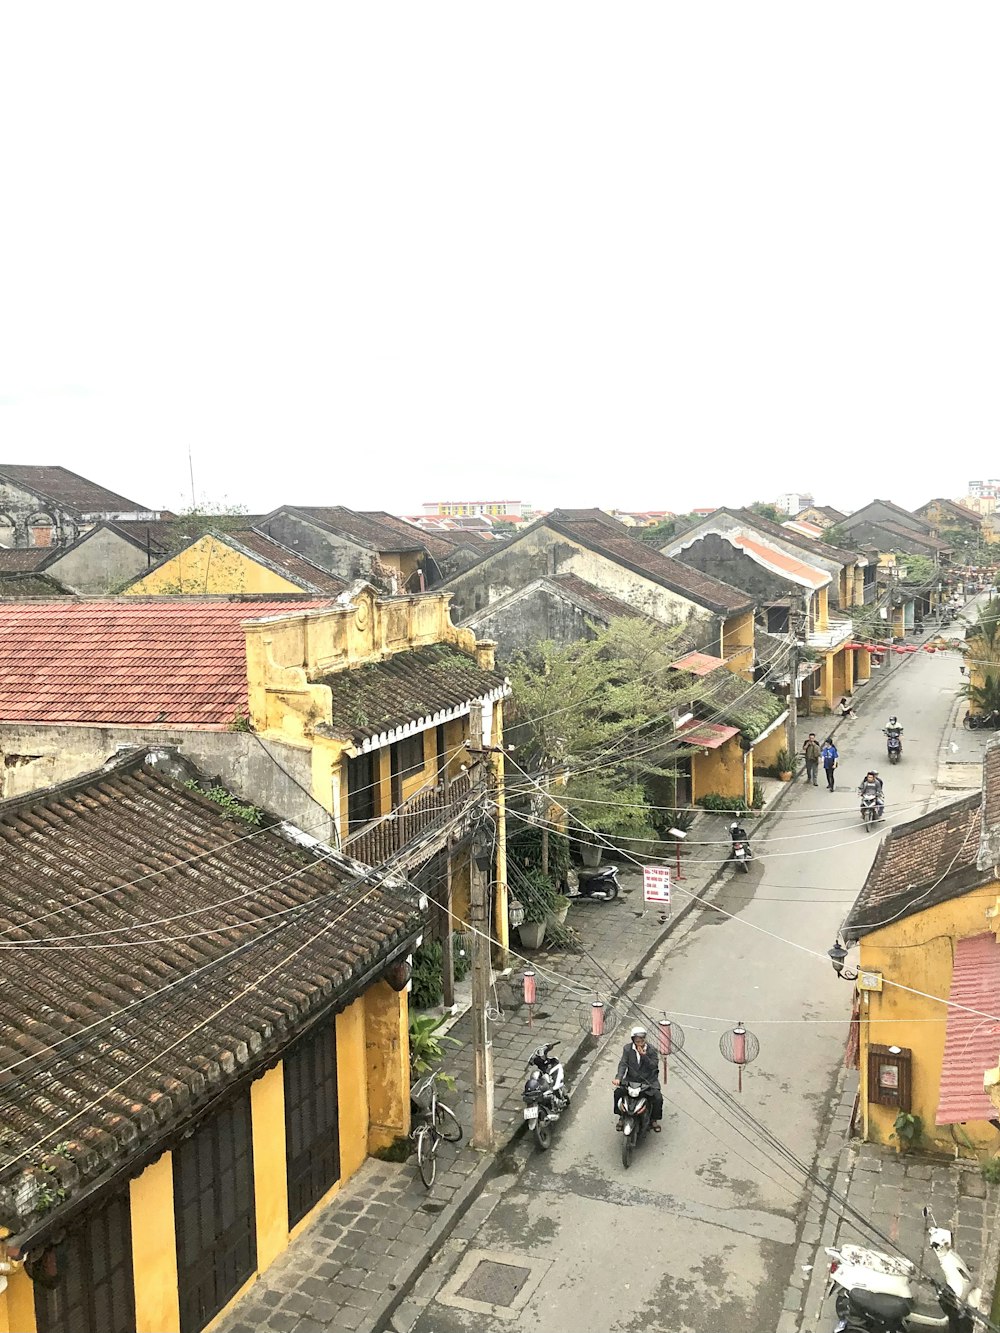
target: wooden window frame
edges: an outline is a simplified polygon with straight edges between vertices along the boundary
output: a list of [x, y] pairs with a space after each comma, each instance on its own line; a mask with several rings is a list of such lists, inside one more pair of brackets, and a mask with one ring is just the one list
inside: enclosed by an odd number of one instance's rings
[[341, 1177], [338, 1069], [335, 1019], [331, 1018], [299, 1041], [283, 1058], [286, 1170], [289, 1230], [301, 1221]]
[[55, 1246], [57, 1285], [51, 1288], [35, 1285], [34, 1302], [37, 1333], [64, 1333], [69, 1328], [75, 1333], [135, 1333], [135, 1282], [132, 1256], [130, 1194], [127, 1185], [106, 1198], [101, 1205], [84, 1213], [68, 1226], [64, 1239]]
[[[867, 1099], [869, 1103], [891, 1107], [903, 1112], [910, 1113], [912, 1102], [912, 1050], [908, 1048], [895, 1048], [872, 1043], [868, 1049], [868, 1076]], [[891, 1080], [883, 1078], [884, 1070], [895, 1070], [894, 1085]]]

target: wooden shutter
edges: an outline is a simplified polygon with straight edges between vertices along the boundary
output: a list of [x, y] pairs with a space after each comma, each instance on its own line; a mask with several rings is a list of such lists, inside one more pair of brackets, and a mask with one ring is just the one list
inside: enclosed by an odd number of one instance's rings
[[294, 1226], [338, 1180], [340, 1175], [337, 1058], [335, 1022], [331, 1020], [297, 1044], [283, 1060], [285, 1103], [286, 1148], [289, 1227]]
[[58, 1285], [49, 1290], [37, 1285], [34, 1292], [37, 1333], [134, 1333], [135, 1323], [129, 1192], [125, 1189], [110, 1196], [99, 1208], [84, 1214], [67, 1232], [64, 1239], [54, 1248]]

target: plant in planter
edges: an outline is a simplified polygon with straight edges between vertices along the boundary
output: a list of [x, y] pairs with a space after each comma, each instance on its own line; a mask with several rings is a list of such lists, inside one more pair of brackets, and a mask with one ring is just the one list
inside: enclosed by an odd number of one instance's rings
[[752, 810], [761, 810], [765, 803], [763, 787], [759, 781], [754, 781], [751, 803]]
[[717, 793], [709, 793], [697, 799], [696, 803], [707, 811], [724, 814], [732, 814], [747, 813], [750, 807], [744, 798], [724, 795]]
[[423, 1014], [415, 1014], [410, 1017], [409, 1032], [410, 1058], [411, 1074], [419, 1075], [440, 1067], [444, 1057], [444, 1048], [446, 1044], [461, 1045], [456, 1039], [440, 1033], [440, 1028], [446, 1020], [445, 1016], [439, 1017]]
[[558, 905], [556, 901], [558, 896], [550, 878], [537, 868], [523, 873], [518, 889], [520, 899], [524, 907], [524, 922], [518, 928], [522, 944], [528, 948], [539, 948], [544, 938], [546, 925], [550, 916], [554, 914]]
[[782, 748], [775, 757], [775, 764], [774, 766], [778, 773], [779, 778], [783, 781], [789, 781], [793, 775], [794, 769], [794, 758], [786, 748]]

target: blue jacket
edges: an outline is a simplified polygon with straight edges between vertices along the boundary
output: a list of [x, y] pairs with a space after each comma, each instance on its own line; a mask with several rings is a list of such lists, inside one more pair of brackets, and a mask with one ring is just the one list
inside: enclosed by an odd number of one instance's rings
[[839, 757], [835, 744], [823, 745], [821, 753], [825, 769], [833, 766]]

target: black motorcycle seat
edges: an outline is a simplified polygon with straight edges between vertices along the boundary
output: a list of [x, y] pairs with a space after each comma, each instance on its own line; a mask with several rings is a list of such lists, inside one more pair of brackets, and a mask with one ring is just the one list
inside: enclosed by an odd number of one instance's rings
[[901, 1323], [913, 1310], [913, 1300], [885, 1293], [873, 1292], [856, 1287], [849, 1292], [850, 1304], [862, 1314], [874, 1316], [888, 1323]]

